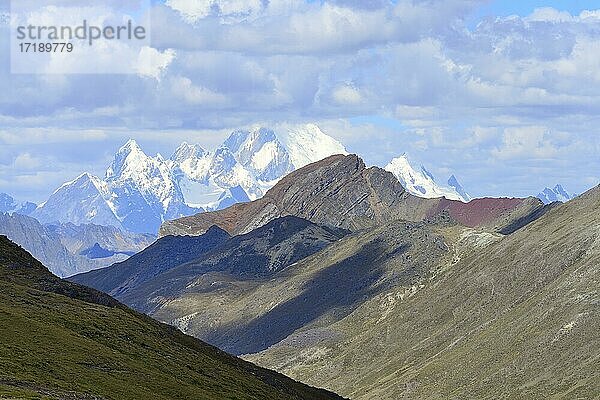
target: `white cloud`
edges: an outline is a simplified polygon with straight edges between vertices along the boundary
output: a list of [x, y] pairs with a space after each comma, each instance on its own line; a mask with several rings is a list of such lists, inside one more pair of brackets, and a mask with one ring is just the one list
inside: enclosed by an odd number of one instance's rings
[[29, 153], [22, 153], [15, 158], [13, 162], [13, 167], [20, 170], [30, 171], [39, 168], [42, 164], [42, 160], [36, 157], [34, 157]]
[[75, 130], [71, 130], [56, 128], [22, 128], [10, 130], [0, 130], [0, 143], [4, 145], [20, 146], [21, 145], [37, 145], [61, 143], [69, 143], [74, 141], [87, 142], [96, 142], [105, 140], [108, 136], [106, 131], [98, 129]]
[[494, 156], [500, 159], [524, 158], [533, 159], [548, 159], [557, 155], [558, 149], [552, 142], [550, 133], [547, 127], [541, 126], [526, 126], [522, 127], [507, 128], [504, 130], [502, 146], [496, 148], [491, 152]]
[[186, 21], [193, 23], [198, 21], [211, 15], [221, 16], [227, 18], [234, 18], [247, 17], [258, 14], [264, 9], [264, 3], [260, 0], [167, 0], [165, 4], [180, 13]]
[[362, 99], [361, 95], [358, 89], [357, 89], [351, 85], [342, 85], [335, 88], [332, 95], [334, 100], [338, 103], [344, 105], [352, 105], [359, 104]]
[[145, 46], [140, 49], [135, 67], [134, 68], [138, 74], [154, 78], [159, 81], [161, 76], [176, 57], [176, 53], [173, 49], [168, 49], [162, 52], [147, 46]]
[[206, 88], [194, 85], [192, 81], [188, 78], [178, 76], [180, 77], [174, 77], [170, 80], [171, 90], [173, 94], [176, 98], [183, 98], [188, 104], [195, 105], [208, 105], [212, 107], [218, 107], [227, 104], [227, 98], [223, 95], [214, 92]]
[[565, 11], [560, 11], [555, 9], [551, 7], [543, 7], [541, 8], [536, 8], [531, 15], [524, 18], [525, 21], [532, 21], [555, 22], [569, 22], [573, 20], [573, 16], [569, 12]]
[[[470, 30], [461, 19], [480, 2], [471, 0], [387, 1], [361, 2], [357, 0], [314, 1], [292, 0], [215, 0], [195, 1], [169, 0], [168, 6], [157, 4], [153, 11], [152, 47], [120, 48], [96, 61], [82, 50], [84, 61], [106, 66], [116, 62], [132, 65], [138, 74], [125, 76], [97, 75], [90, 77], [70, 75], [15, 76], [0, 65], [0, 92], [14, 94], [0, 98], [0, 142], [19, 149], [3, 157], [9, 163], [19, 154], [37, 155], [27, 147], [27, 141], [57, 143], [77, 140], [77, 134], [105, 150], [107, 137], [124, 137], [138, 133], [156, 139], [147, 129], [171, 133], [160, 140], [173, 144], [183, 136], [180, 132], [206, 132], [206, 128], [221, 132], [261, 121], [266, 124], [308, 122], [318, 122], [372, 162], [385, 162], [402, 151], [412, 151], [427, 164], [446, 163], [442, 168], [465, 169], [472, 182], [485, 186], [508, 159], [511, 171], [527, 167], [527, 161], [561, 160], [561, 168], [553, 167], [556, 174], [564, 174], [566, 164], [575, 172], [579, 159], [599, 170], [597, 129], [600, 121], [600, 11], [589, 10], [576, 15], [549, 8], [539, 9], [527, 17], [489, 18]], [[397, 124], [348, 122], [356, 118], [375, 115], [397, 120]], [[69, 66], [56, 60], [47, 71], [64, 72]], [[500, 183], [480, 189], [487, 193], [500, 189]], [[0, 45], [7, 45], [6, 35], [0, 35]], [[519, 191], [532, 183], [522, 180]], [[125, 132], [110, 133], [118, 127]], [[588, 172], [579, 176], [598, 176]]]

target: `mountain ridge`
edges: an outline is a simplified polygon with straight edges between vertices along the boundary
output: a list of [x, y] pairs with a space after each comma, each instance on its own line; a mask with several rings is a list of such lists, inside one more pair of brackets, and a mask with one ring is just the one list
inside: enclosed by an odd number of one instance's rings
[[393, 173], [408, 192], [418, 197], [431, 198], [439, 198], [444, 197], [450, 200], [457, 200], [465, 203], [469, 202], [471, 198], [453, 174], [448, 181], [448, 187], [442, 186], [438, 184], [433, 176], [422, 164], [419, 171], [413, 168], [406, 153], [398, 157], [393, 159], [385, 166], [385, 170]]
[[99, 399], [108, 398], [133, 400], [142, 398], [163, 399], [181, 398], [210, 399], [220, 398], [257, 399], [342, 399], [333, 393], [301, 384], [282, 375], [259, 367], [229, 355], [215, 348], [128, 308], [107, 295], [92, 289], [62, 280], [54, 276], [40, 263], [4, 236], [0, 236], [0, 335], [3, 344], [0, 348], [0, 392], [9, 398]]
[[[218, 225], [232, 235], [249, 232], [275, 218], [287, 215], [293, 215], [307, 219], [315, 223], [354, 230], [368, 227], [394, 219], [418, 221], [433, 217], [443, 212], [449, 212], [450, 216], [466, 226], [493, 225], [499, 230], [519, 219], [538, 212], [544, 206], [539, 199], [497, 199], [487, 198], [474, 200], [468, 203], [441, 198], [429, 199], [415, 196], [409, 193], [392, 173], [377, 167], [367, 167], [357, 155], [335, 155], [297, 170], [283, 178], [261, 198], [252, 202], [235, 205], [229, 208], [165, 222], [159, 231], [159, 236], [172, 235], [193, 235], [200, 234], [213, 225]], [[469, 218], [475, 210], [482, 215], [472, 224]]]
[[[351, 314], [337, 322], [296, 331], [278, 344], [246, 358], [308, 382], [327, 382], [328, 387], [356, 399], [439, 398], [595, 398], [600, 392], [597, 366], [600, 355], [597, 348], [599, 322], [597, 280], [600, 257], [599, 235], [600, 185], [572, 201], [552, 208], [543, 216], [510, 235], [499, 237], [486, 244], [478, 244], [480, 250], [456, 253], [452, 263], [442, 268], [433, 279], [424, 281], [416, 290], [390, 289], [368, 300]], [[335, 338], [321, 334], [319, 341], [308, 340], [312, 331], [315, 336], [317, 327], [323, 332], [336, 332]]]
[[564, 189], [561, 184], [557, 184], [553, 189], [547, 187], [536, 196], [541, 199], [545, 204], [549, 204], [555, 202], [566, 202], [575, 199], [576, 195], [571, 194]]

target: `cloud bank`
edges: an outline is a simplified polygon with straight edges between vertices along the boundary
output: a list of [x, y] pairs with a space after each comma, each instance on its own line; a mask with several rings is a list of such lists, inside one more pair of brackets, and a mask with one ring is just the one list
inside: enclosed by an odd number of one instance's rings
[[[541, 6], [527, 16], [485, 17], [471, 27], [465, 22], [481, 3], [469, 0], [327, 1], [275, 0], [169, 0], [154, 4], [151, 13], [153, 46], [136, 55], [138, 75], [11, 75], [5, 61], [0, 68], [0, 90], [11, 95], [1, 97], [0, 168], [3, 177], [31, 176], [27, 166], [48, 164], [58, 178], [45, 180], [54, 185], [66, 168], [99, 168], [122, 137], [146, 135], [151, 146], [162, 144], [170, 148], [182, 137], [201, 142], [236, 127], [259, 123], [269, 124], [314, 122], [374, 164], [384, 165], [391, 158], [406, 151], [442, 177], [451, 170], [461, 177], [469, 191], [477, 195], [523, 195], [535, 193], [544, 186], [562, 182], [578, 192], [598, 182], [600, 174], [598, 133], [600, 104], [600, 9], [574, 13]], [[85, 148], [88, 134], [73, 138], [71, 132], [101, 130], [105, 135], [91, 136], [101, 151], [87, 164], [22, 143], [22, 131], [37, 137], [40, 127], [51, 130], [66, 148]], [[3, 24], [0, 46], [8, 49], [8, 25]], [[0, 190], [10, 191], [9, 178], [0, 180]], [[159, 140], [148, 132], [168, 132]]]

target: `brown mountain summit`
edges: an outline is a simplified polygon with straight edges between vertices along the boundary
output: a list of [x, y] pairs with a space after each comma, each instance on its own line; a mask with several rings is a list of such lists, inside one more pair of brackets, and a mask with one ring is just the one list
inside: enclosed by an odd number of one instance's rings
[[533, 198], [523, 199], [477, 199], [467, 203], [444, 199], [426, 199], [410, 195], [391, 173], [377, 167], [367, 168], [362, 160], [356, 155], [335, 155], [300, 169], [286, 176], [260, 199], [249, 203], [237, 204], [224, 210], [199, 214], [163, 223], [159, 236], [174, 235], [202, 235], [211, 225], [216, 225], [233, 235], [246, 233], [276, 218], [288, 215], [297, 216], [318, 224], [355, 230], [371, 227], [393, 220], [421, 221], [445, 213], [463, 225], [470, 227], [488, 227], [499, 231], [509, 226], [514, 230], [532, 219], [527, 216], [540, 216], [544, 207], [541, 201]]

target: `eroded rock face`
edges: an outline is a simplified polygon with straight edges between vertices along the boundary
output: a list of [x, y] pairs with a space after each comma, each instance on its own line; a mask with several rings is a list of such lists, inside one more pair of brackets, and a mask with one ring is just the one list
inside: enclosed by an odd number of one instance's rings
[[444, 199], [426, 199], [410, 195], [391, 173], [376, 167], [367, 168], [362, 160], [356, 155], [336, 155], [300, 169], [286, 176], [262, 198], [253, 202], [235, 205], [225, 210], [200, 214], [164, 223], [160, 231], [160, 236], [173, 235], [200, 235], [213, 225], [217, 225], [232, 235], [247, 233], [281, 216], [294, 215], [318, 224], [352, 230], [356, 230], [377, 226], [392, 220], [421, 221], [447, 212], [458, 223], [470, 227], [482, 227], [499, 231], [509, 226], [520, 227], [515, 221], [527, 221], [526, 216], [535, 215], [543, 205], [538, 199], [477, 199], [467, 203]]

